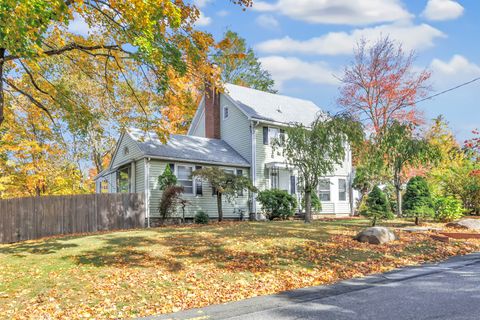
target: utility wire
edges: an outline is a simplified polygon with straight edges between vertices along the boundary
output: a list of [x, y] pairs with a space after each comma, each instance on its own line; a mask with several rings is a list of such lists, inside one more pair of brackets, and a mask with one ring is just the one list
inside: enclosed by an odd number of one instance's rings
[[440, 95], [444, 94], [462, 87], [470, 84], [479, 80], [480, 80], [480, 76], [469, 81], [456, 86], [442, 91], [435, 94], [419, 100], [418, 100], [411, 104], [413, 105], [428, 100], [430, 100]]

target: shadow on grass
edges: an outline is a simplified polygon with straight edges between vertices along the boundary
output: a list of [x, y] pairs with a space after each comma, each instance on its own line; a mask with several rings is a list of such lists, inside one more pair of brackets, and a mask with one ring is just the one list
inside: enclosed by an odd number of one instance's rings
[[60, 250], [68, 248], [73, 248], [79, 246], [76, 244], [68, 243], [64, 243], [56, 239], [51, 239], [40, 243], [26, 243], [24, 242], [0, 247], [0, 254], [11, 254], [20, 257], [25, 257], [27, 253], [30, 254], [38, 254], [45, 255], [55, 253]]

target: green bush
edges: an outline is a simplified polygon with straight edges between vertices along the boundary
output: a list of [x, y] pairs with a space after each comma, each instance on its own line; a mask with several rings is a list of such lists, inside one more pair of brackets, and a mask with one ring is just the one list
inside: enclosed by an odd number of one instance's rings
[[197, 212], [194, 217], [194, 222], [197, 224], [208, 224], [209, 222], [209, 215], [202, 211]]
[[447, 196], [445, 197], [440, 197], [436, 199], [434, 204], [435, 212], [435, 220], [443, 222], [449, 222], [461, 218], [463, 215], [464, 209], [461, 201], [451, 196]]
[[173, 186], [177, 184], [177, 179], [176, 177], [171, 170], [170, 166], [168, 164], [165, 168], [164, 172], [158, 178], [158, 183], [159, 189], [163, 191], [164, 190], [171, 186]]
[[403, 197], [403, 209], [406, 216], [415, 218], [415, 223], [418, 225], [420, 218], [426, 218], [434, 216], [433, 200], [430, 191], [427, 181], [422, 177], [414, 177], [408, 182], [407, 186], [406, 191]]
[[[311, 195], [311, 208], [313, 213], [317, 213], [318, 214], [321, 212], [322, 208], [322, 206], [318, 196], [317, 193], [312, 192]], [[302, 200], [302, 209], [305, 210], [305, 196], [303, 196], [301, 202]]]
[[395, 218], [391, 210], [389, 202], [384, 192], [376, 185], [368, 195], [365, 201], [365, 208], [359, 213], [370, 219], [372, 223], [372, 226], [375, 226], [378, 220], [383, 220]]
[[257, 199], [262, 204], [262, 209], [266, 215], [268, 219], [272, 220], [276, 218], [285, 219], [291, 216], [293, 216], [297, 207], [297, 201], [295, 197], [286, 191], [275, 189], [271, 190], [267, 190], [259, 192]]

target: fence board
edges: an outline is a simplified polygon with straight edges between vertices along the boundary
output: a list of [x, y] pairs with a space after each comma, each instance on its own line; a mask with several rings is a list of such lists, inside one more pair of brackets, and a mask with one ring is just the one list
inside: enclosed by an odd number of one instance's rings
[[90, 195], [62, 196], [35, 197], [0, 200], [0, 243], [9, 243], [61, 234], [65, 234], [136, 228], [142, 228], [145, 224], [145, 212], [144, 197], [140, 194], [94, 194]]

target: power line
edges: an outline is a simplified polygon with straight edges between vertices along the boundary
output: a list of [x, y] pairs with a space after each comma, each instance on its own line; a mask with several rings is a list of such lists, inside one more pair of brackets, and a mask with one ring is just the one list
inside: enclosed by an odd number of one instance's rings
[[449, 92], [457, 89], [470, 84], [479, 80], [480, 80], [480, 76], [469, 81], [448, 89], [442, 91], [428, 97], [415, 101], [415, 102], [411, 104], [414, 105], [427, 100], [430, 100], [436, 97]]

